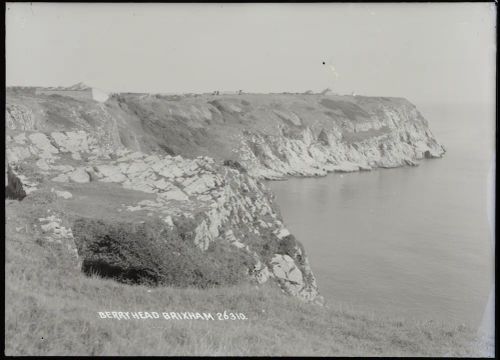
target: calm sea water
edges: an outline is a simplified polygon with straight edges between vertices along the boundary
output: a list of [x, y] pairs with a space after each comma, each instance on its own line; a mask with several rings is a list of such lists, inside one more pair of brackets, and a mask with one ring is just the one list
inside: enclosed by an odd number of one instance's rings
[[363, 311], [420, 319], [431, 319], [479, 326], [493, 281], [493, 255], [491, 234], [487, 216], [488, 176], [494, 150], [494, 108], [475, 105], [428, 105], [418, 106], [438, 140], [448, 149], [443, 159], [421, 161], [421, 166], [345, 174], [331, 174], [323, 178], [307, 178], [268, 183], [276, 195], [286, 225], [305, 246], [322, 294], [329, 302], [340, 303]]

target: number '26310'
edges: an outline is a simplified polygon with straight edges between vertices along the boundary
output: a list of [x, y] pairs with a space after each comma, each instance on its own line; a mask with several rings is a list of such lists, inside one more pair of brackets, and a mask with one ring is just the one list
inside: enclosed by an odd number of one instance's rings
[[216, 315], [219, 321], [220, 320], [247, 320], [248, 318], [242, 313], [233, 313], [225, 311], [222, 313], [217, 313]]

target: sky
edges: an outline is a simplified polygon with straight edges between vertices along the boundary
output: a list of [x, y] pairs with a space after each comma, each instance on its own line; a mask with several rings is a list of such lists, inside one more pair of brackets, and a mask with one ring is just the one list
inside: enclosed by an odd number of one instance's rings
[[492, 3], [350, 4], [333, 3], [294, 4], [144, 4], [6, 3], [6, 81], [8, 86], [67, 86], [80, 82], [106, 90], [118, 92], [201, 92], [240, 90], [260, 93], [318, 91], [328, 88], [339, 94], [350, 94], [405, 97], [414, 102], [431, 102], [494, 103], [496, 46], [496, 9]]

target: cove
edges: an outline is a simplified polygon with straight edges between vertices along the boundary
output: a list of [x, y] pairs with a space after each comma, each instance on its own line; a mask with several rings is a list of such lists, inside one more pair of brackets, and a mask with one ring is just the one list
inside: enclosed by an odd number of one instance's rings
[[492, 130], [483, 113], [483, 123], [475, 123], [470, 119], [479, 119], [477, 110], [462, 111], [445, 108], [448, 112], [434, 110], [434, 116], [441, 115], [437, 127], [431, 116], [427, 117], [437, 136], [449, 150], [442, 159], [422, 161], [418, 167], [409, 167], [342, 174], [335, 173], [319, 178], [291, 178], [286, 181], [267, 182], [275, 194], [286, 226], [304, 245], [318, 282], [320, 292], [328, 302], [340, 303], [365, 311], [415, 319], [432, 319], [478, 326], [484, 311], [493, 279], [493, 259], [489, 226], [486, 213], [487, 177], [492, 151]]

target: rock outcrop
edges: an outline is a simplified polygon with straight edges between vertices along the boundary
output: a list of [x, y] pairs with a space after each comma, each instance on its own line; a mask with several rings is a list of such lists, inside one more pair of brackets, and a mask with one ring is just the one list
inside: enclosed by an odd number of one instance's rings
[[[208, 157], [199, 157], [192, 159], [160, 154], [147, 154], [122, 148], [106, 154], [93, 136], [83, 131], [37, 132], [13, 132], [7, 138], [7, 154], [11, 164], [25, 171], [26, 181], [34, 191], [49, 188], [61, 200], [61, 206], [72, 210], [73, 226], [70, 230], [62, 227], [54, 215], [41, 219], [43, 232], [54, 232], [54, 241], [66, 244], [69, 249], [77, 249], [83, 272], [90, 274], [94, 272], [126, 282], [182, 286], [196, 285], [202, 287], [229, 284], [245, 279], [254, 279], [258, 284], [273, 279], [283, 284], [285, 292], [307, 300], [313, 300], [317, 294], [317, 286], [300, 244], [294, 240], [288, 250], [281, 245], [283, 235], [288, 233], [275, 206], [272, 195], [262, 182], [231, 166], [225, 166]], [[113, 208], [104, 215], [82, 213], [85, 206], [81, 195], [76, 197], [64, 188], [70, 186], [86, 198], [92, 197], [97, 187], [112, 184], [115, 196], [120, 196], [128, 191], [144, 195], [138, 197], [134, 204], [124, 205], [114, 199], [110, 192], [106, 198], [91, 200], [104, 202]], [[302, 274], [298, 283], [296, 274], [281, 270], [292, 261]], [[286, 258], [275, 258], [282, 253]]]

